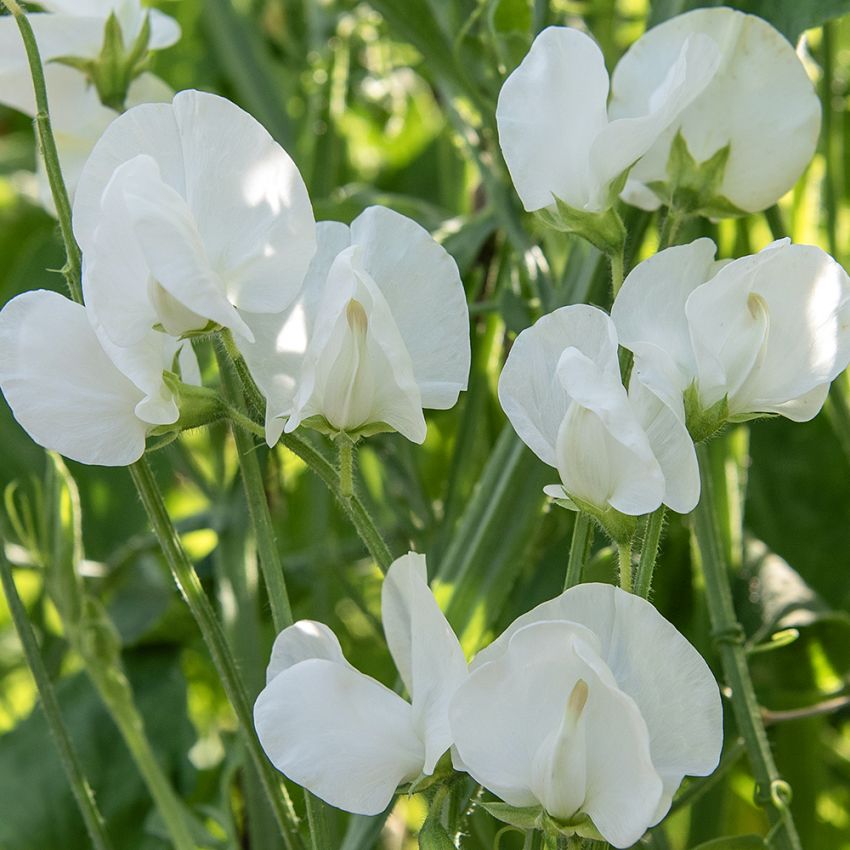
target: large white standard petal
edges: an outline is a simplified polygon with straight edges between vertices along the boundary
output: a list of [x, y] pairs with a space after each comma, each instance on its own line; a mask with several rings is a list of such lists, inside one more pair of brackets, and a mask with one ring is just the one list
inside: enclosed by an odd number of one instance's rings
[[458, 690], [451, 704], [451, 725], [459, 755], [470, 774], [508, 802], [518, 806], [540, 804], [553, 816], [568, 821], [583, 812], [591, 816], [598, 830], [614, 847], [626, 847], [637, 841], [650, 824], [662, 792], [662, 783], [651, 760], [648, 729], [635, 702], [621, 689], [599, 654], [601, 641], [590, 631], [574, 622], [536, 622], [513, 632], [501, 653], [477, 668]]
[[143, 454], [148, 424], [137, 417], [134, 411], [145, 395], [117, 369], [101, 347], [83, 308], [54, 292], [39, 290], [18, 295], [0, 311], [0, 386], [17, 420], [38, 444], [82, 463], [109, 466], [122, 466], [135, 462]]
[[[799, 421], [814, 417], [825, 399], [826, 387], [850, 362], [850, 280], [842, 267], [827, 254], [815, 246], [793, 245], [783, 239], [755, 255], [729, 263], [709, 282], [695, 290], [687, 302], [687, 312], [700, 369], [700, 395], [706, 405], [723, 390], [728, 394], [730, 414], [778, 413]], [[743, 348], [740, 340], [750, 343]]]
[[375, 206], [366, 209], [351, 223], [351, 243], [359, 246], [360, 261], [385, 298], [411, 359], [415, 379], [420, 389], [423, 407], [430, 409], [450, 409], [457, 401], [459, 392], [466, 389], [470, 365], [469, 316], [465, 293], [455, 261], [429, 233], [413, 220], [385, 207]]
[[301, 620], [280, 632], [274, 642], [270, 659], [266, 672], [266, 680], [267, 684], [278, 674], [303, 661], [319, 658], [346, 666], [351, 667], [345, 658], [337, 637], [329, 627], [317, 621]]
[[588, 582], [575, 587], [518, 618], [491, 644], [478, 653], [469, 666], [472, 673], [506, 653], [512, 636], [521, 629], [534, 623], [563, 620], [580, 625], [594, 633], [599, 642], [599, 654], [610, 669], [620, 689], [634, 700], [648, 728], [652, 761], [664, 784], [663, 795], [653, 818], [653, 824], [661, 820], [669, 808], [672, 797], [685, 775], [706, 776], [717, 766], [722, 746], [722, 709], [718, 687], [709, 667], [691, 644], [647, 601], [609, 585]]
[[467, 667], [464, 655], [457, 638], [445, 618], [428, 586], [425, 557], [411, 552], [395, 561], [387, 571], [382, 590], [382, 619], [388, 646], [412, 701], [414, 725], [425, 745], [424, 774], [432, 773], [437, 762], [452, 744], [448, 715], [448, 704], [455, 690], [466, 679]]
[[608, 316], [601, 310], [585, 305], [575, 305], [558, 309], [542, 317], [532, 326], [519, 334], [512, 347], [499, 379], [498, 393], [501, 405], [518, 435], [545, 464], [558, 467], [557, 443], [559, 431], [570, 404], [570, 398], [563, 388], [557, 373], [558, 363], [565, 349], [573, 347], [599, 366], [601, 373], [619, 375], [616, 332]]
[[84, 252], [89, 250], [101, 213], [101, 198], [117, 167], [142, 154], [155, 160], [162, 181], [184, 199], [205, 254], [207, 264], [223, 283], [225, 295], [234, 307], [252, 312], [281, 312], [296, 297], [315, 249], [315, 226], [307, 192], [298, 170], [287, 154], [251, 116], [224, 98], [195, 91], [178, 92], [171, 104], [147, 104], [130, 109], [111, 124], [93, 150], [81, 176], [74, 204], [74, 232]]
[[390, 802], [398, 785], [419, 775], [425, 757], [423, 745], [414, 731], [411, 706], [383, 685], [346, 665], [326, 658], [311, 658], [284, 669], [271, 678], [254, 705], [254, 722], [261, 745], [276, 768], [289, 778], [332, 805], [354, 813], [372, 815], [380, 813]]
[[720, 194], [742, 210], [753, 212], [769, 207], [792, 187], [814, 154], [820, 128], [820, 104], [812, 84], [792, 45], [765, 20], [727, 8], [698, 9], [672, 18], [645, 33], [623, 56], [612, 76], [611, 116], [619, 118], [641, 115], [685, 43], [693, 34], [709, 35], [719, 46], [723, 56], [714, 78], [632, 170], [625, 197], [631, 202], [646, 207], [646, 187], [654, 181], [666, 181], [667, 161], [673, 136], [680, 129], [696, 162], [703, 162], [727, 144], [731, 147]]

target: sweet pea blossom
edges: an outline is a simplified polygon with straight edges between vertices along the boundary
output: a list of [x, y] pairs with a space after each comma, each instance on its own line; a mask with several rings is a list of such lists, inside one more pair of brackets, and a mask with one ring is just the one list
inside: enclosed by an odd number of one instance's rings
[[410, 702], [349, 665], [333, 632], [321, 623], [301, 620], [278, 634], [267, 671], [267, 684], [255, 703], [254, 720], [261, 745], [277, 770], [332, 805], [350, 812], [372, 815], [384, 811], [400, 784], [431, 773], [452, 742], [448, 721], [448, 701], [468, 672], [461, 647], [427, 586], [425, 556], [410, 553], [396, 560], [386, 574], [382, 594], [383, 622], [388, 645], [410, 698]]
[[622, 57], [612, 77], [610, 115], [622, 121], [643, 115], [685, 44], [698, 35], [711, 37], [723, 53], [716, 74], [699, 95], [682, 111], [630, 171], [623, 198], [645, 209], [657, 208], [666, 195], [660, 187], [668, 182], [668, 160], [675, 135], [680, 134], [697, 164], [705, 162], [728, 145], [728, 158], [714, 197], [702, 199], [709, 208], [725, 201], [742, 211], [753, 212], [768, 208], [792, 187], [815, 153], [820, 125], [821, 108], [817, 94], [791, 44], [767, 22], [755, 16], [724, 7], [694, 10], [670, 19], [645, 33]]
[[564, 832], [603, 838], [617, 848], [629, 847], [668, 812], [674, 794], [685, 775], [708, 775], [717, 766], [722, 746], [722, 711], [718, 687], [706, 663], [684, 637], [647, 601], [609, 585], [595, 583], [578, 585], [515, 620], [502, 635], [473, 659], [467, 680], [461, 683], [450, 705], [450, 725], [457, 753], [456, 764], [512, 807], [541, 807]]
[[171, 370], [176, 357], [186, 380], [198, 381], [197, 365], [190, 347], [161, 334], [149, 342], [145, 358], [159, 361], [156, 381], [121, 368], [129, 353], [97, 335], [85, 308], [50, 290], [38, 290], [23, 293], [6, 304], [0, 313], [0, 387], [17, 420], [37, 444], [85, 464], [120, 466], [132, 463], [144, 454], [146, 435], [159, 426], [174, 424], [180, 416], [176, 401], [162, 379], [163, 370]]
[[286, 308], [297, 293], [315, 249], [315, 229], [310, 202], [302, 178], [289, 156], [251, 116], [224, 98], [195, 91], [179, 92], [169, 104], [144, 104], [124, 113], [108, 127], [83, 168], [73, 206], [73, 228], [86, 260], [83, 284], [86, 303], [96, 323], [117, 346], [138, 346], [154, 332], [179, 336], [221, 325], [248, 339], [254, 338], [239, 311], [276, 312]]
[[712, 39], [698, 34], [685, 42], [654, 79], [650, 97], [624, 120], [608, 112], [609, 79], [600, 49], [590, 37], [575, 29], [551, 26], [538, 35], [525, 59], [504, 83], [499, 96], [496, 114], [500, 144], [516, 189], [527, 212], [549, 208], [559, 200], [578, 211], [601, 212], [614, 202], [623, 176], [632, 164], [645, 154], [676, 117], [703, 89], [717, 69], [718, 49]]
[[[726, 263], [715, 263], [716, 245], [709, 239], [699, 239], [689, 244], [669, 248], [641, 263], [630, 273], [615, 301], [611, 314], [622, 344], [634, 352], [634, 371], [672, 409], [683, 410], [683, 398], [688, 392], [691, 424], [719, 404], [723, 409], [716, 418], [744, 418], [760, 414], [779, 414], [795, 421], [807, 421], [816, 415], [826, 399], [830, 382], [850, 364], [850, 277], [835, 260], [817, 247], [791, 244], [789, 239], [778, 240], [757, 254]], [[717, 428], [723, 421], [711, 421], [706, 427]]]
[[633, 378], [628, 394], [621, 383], [616, 329], [607, 314], [592, 306], [576, 305], [561, 308], [543, 317], [516, 338], [499, 380], [499, 400], [515, 431], [543, 462], [558, 469], [563, 484], [545, 487], [547, 494], [596, 513], [613, 510], [629, 516], [653, 512], [662, 502], [682, 513], [692, 510], [699, 498], [699, 477], [693, 444], [681, 419], [646, 386]]
[[367, 208], [349, 226], [336, 222], [321, 222], [317, 228], [318, 248], [297, 301], [280, 315], [245, 316], [255, 338], [254, 344], [239, 342], [254, 379], [267, 398], [266, 433], [270, 445], [302, 423], [319, 420], [324, 430], [357, 434], [390, 427], [418, 444], [425, 439], [426, 429], [422, 408], [447, 409], [455, 405], [460, 391], [466, 389], [470, 364], [469, 319], [464, 290], [454, 260], [420, 225], [399, 213], [379, 206]]

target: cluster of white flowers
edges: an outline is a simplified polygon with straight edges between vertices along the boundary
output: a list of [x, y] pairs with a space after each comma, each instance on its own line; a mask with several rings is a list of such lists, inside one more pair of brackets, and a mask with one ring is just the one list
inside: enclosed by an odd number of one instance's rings
[[424, 229], [406, 217], [381, 207], [368, 208], [349, 227], [335, 222], [315, 224], [307, 190], [293, 161], [255, 120], [225, 98], [185, 90], [169, 104], [146, 104], [131, 109], [109, 124], [83, 167], [74, 200], [73, 228], [82, 251], [85, 308], [49, 291], [28, 292], [13, 299], [0, 312], [0, 386], [18, 420], [39, 444], [86, 464], [127, 465], [143, 455], [148, 434], [195, 423], [180, 407], [182, 384], [201, 383], [191, 338], [228, 329], [267, 399], [267, 432], [269, 445], [302, 422], [352, 437], [392, 429], [419, 443], [426, 437], [422, 407], [451, 408], [466, 385], [470, 358], [467, 304], [455, 263]]
[[[18, 421], [39, 444], [87, 464], [126, 465], [143, 456], [148, 438], [199, 423], [186, 399], [206, 399], [220, 417], [216, 393], [203, 389], [192, 340], [221, 334], [236, 347], [266, 401], [265, 432], [269, 446], [301, 425], [351, 439], [392, 430], [419, 444], [426, 438], [423, 408], [450, 409], [466, 386], [470, 365], [469, 318], [464, 290], [453, 258], [417, 223], [384, 207], [367, 208], [351, 224], [315, 222], [308, 192], [293, 160], [250, 115], [223, 98], [190, 90], [159, 98], [164, 84], [132, 73], [135, 51], [165, 47], [179, 36], [175, 22], [130, 0], [50, 0], [32, 25], [47, 64], [48, 82], [65, 175], [74, 187], [73, 228], [82, 252], [84, 306], [48, 291], [24, 292], [0, 310], [0, 386]], [[428, 587], [424, 556], [411, 553], [392, 564], [383, 585], [383, 628], [410, 702], [349, 665], [335, 636], [322, 624], [301, 620], [279, 634], [255, 713], [256, 728], [269, 758], [287, 776], [337, 807], [368, 815], [384, 810], [400, 786], [434, 774], [444, 755], [508, 804], [501, 814], [508, 822], [604, 839], [622, 849], [665, 816], [681, 778], [713, 771], [723, 742], [718, 686], [701, 656], [647, 601], [605, 584], [582, 584], [522, 616], [469, 664]], [[807, 420], [822, 408], [830, 381], [850, 364], [850, 278], [836, 262], [817, 248], [778, 241], [755, 255], [719, 263], [710, 239], [662, 250], [629, 273], [608, 313], [586, 304], [559, 308], [517, 336], [499, 382], [499, 400], [518, 435], [562, 480], [545, 491], [562, 505], [590, 513], [617, 539], [622, 520], [666, 506], [684, 514], [699, 501], [700, 481], [694, 445], [729, 422], [771, 413]], [[599, 50], [589, 37], [569, 27], [545, 29], [500, 93], [497, 118], [505, 158], [524, 207], [613, 251], [625, 236], [614, 206], [619, 197], [648, 209], [660, 206], [712, 216], [764, 209], [793, 185], [813, 153], [821, 120], [817, 98], [792, 47], [764, 21], [726, 8], [688, 13], [650, 31], [626, 53], [610, 82]], [[0, 21], [0, 90], [5, 101], [32, 113], [23, 74], [24, 54], [7, 18]], [[129, 67], [119, 116], [96, 61], [110, 32], [126, 46]], [[761, 152], [766, 133], [774, 140], [770, 157]]]
[[722, 742], [722, 714], [718, 688], [703, 658], [649, 602], [607, 584], [580, 584], [517, 619], [467, 667], [461, 647], [428, 588], [424, 556], [411, 553], [395, 561], [384, 579], [382, 607], [385, 637], [411, 702], [350, 666], [334, 634], [321, 623], [303, 620], [284, 630], [276, 640], [267, 673], [267, 684], [255, 704], [255, 723], [262, 745], [278, 770], [330, 803], [351, 812], [374, 815], [386, 808], [399, 786], [429, 777], [450, 748], [452, 764], [523, 813], [530, 825], [603, 838], [618, 848], [631, 846], [647, 828], [662, 820], [684, 775], [707, 775], [717, 766]]

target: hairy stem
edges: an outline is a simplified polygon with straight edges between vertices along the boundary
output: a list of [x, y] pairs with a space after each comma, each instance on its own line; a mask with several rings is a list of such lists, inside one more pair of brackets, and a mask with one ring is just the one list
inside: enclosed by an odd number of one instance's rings
[[632, 567], [631, 554], [631, 543], [617, 543], [618, 553], [619, 579], [620, 588], [630, 593], [633, 592]]
[[718, 648], [725, 676], [732, 692], [731, 700], [739, 733], [743, 739], [756, 783], [756, 800], [765, 810], [772, 827], [771, 846], [778, 850], [801, 850], [801, 845], [789, 807], [791, 789], [781, 778], [774, 761], [749, 672], [744, 647], [744, 632], [736, 617], [727, 566], [720, 541], [718, 518], [716, 514], [711, 465], [707, 447], [702, 444], [697, 447], [702, 483], [702, 492], [699, 504], [693, 514], [693, 522], [705, 583], [706, 597], [714, 638]]

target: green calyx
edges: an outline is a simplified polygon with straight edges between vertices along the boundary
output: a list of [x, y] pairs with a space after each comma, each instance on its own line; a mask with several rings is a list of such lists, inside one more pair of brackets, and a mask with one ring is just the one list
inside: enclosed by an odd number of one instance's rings
[[542, 830], [547, 847], [555, 848], [560, 846], [557, 840], [567, 837], [577, 836], [594, 840], [604, 840], [587, 814], [579, 813], [567, 820], [557, 819], [548, 814], [541, 806], [523, 807], [516, 807], [500, 802], [488, 802], [478, 804], [499, 821], [524, 831], [533, 830]]
[[338, 442], [340, 438], [346, 438], [352, 443], [356, 443], [361, 439], [383, 433], [393, 433], [395, 429], [383, 422], [369, 423], [349, 431], [342, 430], [330, 424], [323, 415], [315, 415], [304, 420], [301, 424], [305, 427], [310, 428], [329, 437], [333, 442]]
[[748, 214], [733, 204], [720, 193], [731, 148], [729, 143], [703, 162], [697, 162], [691, 153], [680, 130], [672, 142], [667, 165], [667, 180], [652, 182], [647, 185], [664, 204], [679, 215], [687, 216], [698, 215], [715, 219], [720, 218], [744, 216]]
[[728, 399], [727, 395], [706, 409], [702, 407], [697, 386], [693, 381], [684, 394], [684, 404], [687, 429], [694, 442], [699, 443], [715, 435], [730, 420]]
[[103, 43], [98, 58], [90, 59], [70, 56], [60, 57], [52, 61], [77, 69], [86, 75], [95, 87], [103, 104], [119, 112], [124, 110], [128, 90], [134, 79], [147, 69], [149, 53], [148, 52], [151, 32], [150, 15], [146, 13], [141, 30], [129, 49], [125, 46], [124, 36], [118, 19], [113, 11], [106, 22]]
[[623, 221], [613, 205], [601, 212], [589, 212], [572, 207], [557, 197], [554, 206], [536, 212], [535, 215], [546, 225], [562, 232], [573, 233], [585, 239], [608, 256], [622, 254], [626, 239], [626, 231]]
[[610, 506], [602, 508], [580, 499], [572, 495], [566, 496], [563, 498], [553, 498], [554, 503], [565, 509], [583, 512], [593, 519], [615, 544], [622, 545], [630, 544], [634, 537], [637, 525], [637, 517], [621, 513]]
[[156, 427], [149, 433], [153, 436], [170, 435], [184, 430], [206, 426], [227, 417], [227, 410], [220, 396], [213, 390], [203, 387], [189, 385], [182, 382], [177, 374], [165, 370], [163, 380], [179, 408], [179, 416], [176, 422]]

